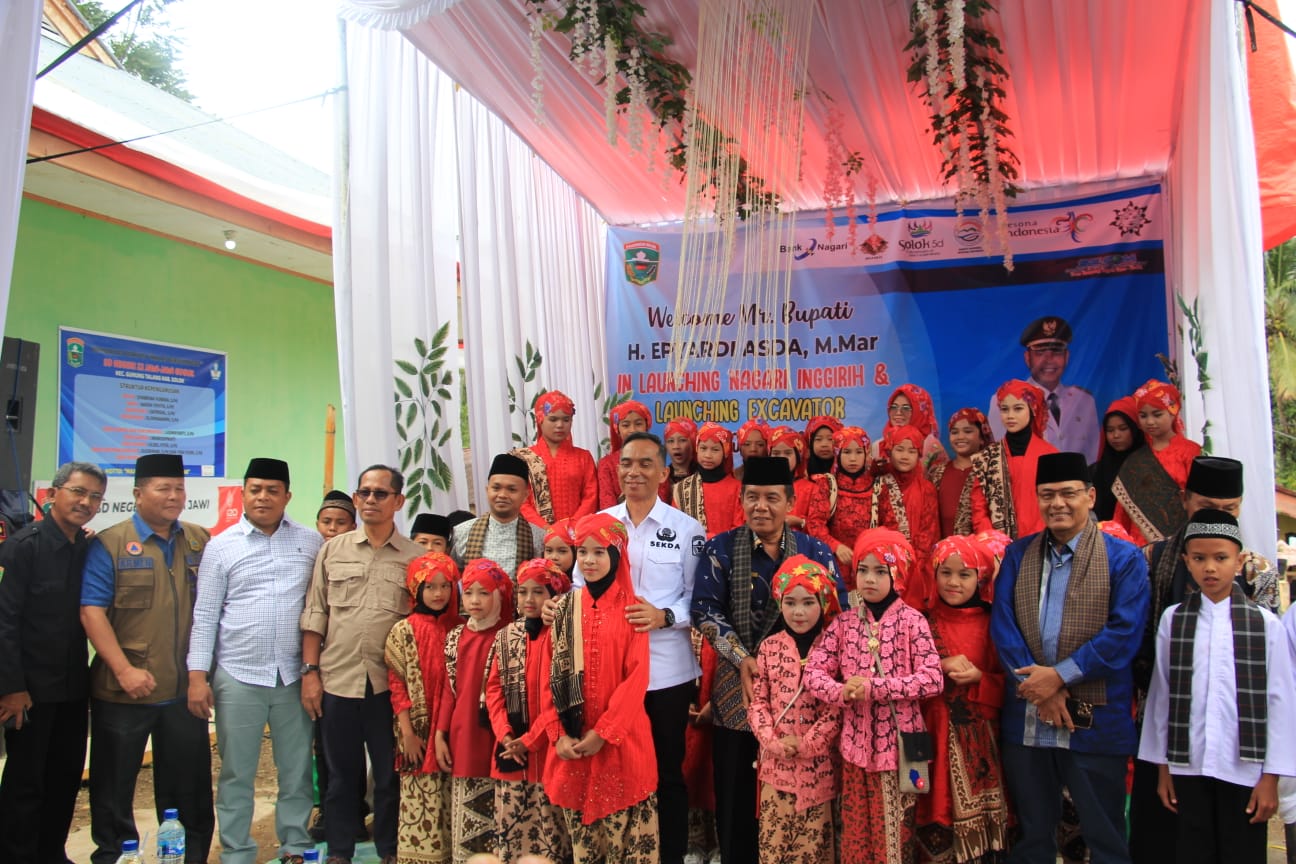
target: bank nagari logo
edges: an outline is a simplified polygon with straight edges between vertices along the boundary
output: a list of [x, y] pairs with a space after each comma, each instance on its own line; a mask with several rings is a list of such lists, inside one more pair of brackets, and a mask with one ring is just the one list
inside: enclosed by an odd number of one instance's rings
[[933, 229], [933, 223], [929, 218], [922, 220], [917, 220], [908, 222], [906, 227], [910, 237], [916, 239], [925, 237], [931, 234]]
[[626, 243], [623, 247], [624, 251], [625, 273], [627, 280], [636, 285], [643, 286], [654, 282], [658, 276], [660, 257], [660, 247], [657, 243], [642, 240]]
[[1073, 241], [1077, 243], [1081, 242], [1081, 235], [1093, 220], [1092, 214], [1082, 213], [1078, 214], [1073, 210], [1052, 219], [1052, 224], [1060, 229], [1060, 233], [1067, 233]]
[[66, 343], [66, 361], [69, 367], [75, 368], [79, 368], [83, 366], [85, 345], [84, 340], [77, 337], [69, 337]]
[[974, 246], [979, 245], [983, 238], [983, 228], [979, 219], [963, 219], [956, 224], [955, 231], [955, 237], [960, 246]]

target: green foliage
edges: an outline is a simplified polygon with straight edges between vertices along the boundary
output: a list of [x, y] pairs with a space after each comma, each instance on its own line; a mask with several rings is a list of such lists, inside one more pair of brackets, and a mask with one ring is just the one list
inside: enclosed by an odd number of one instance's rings
[[1292, 239], [1268, 251], [1265, 256], [1265, 331], [1268, 353], [1271, 394], [1271, 414], [1274, 436], [1275, 469], [1278, 482], [1288, 488], [1296, 488], [1296, 239]]
[[[515, 447], [527, 447], [535, 438], [538, 431], [534, 417], [534, 405], [547, 388], [534, 382], [542, 365], [541, 354], [528, 339], [525, 345], [525, 359], [515, 355], [515, 363], [520, 379], [516, 388], [511, 378], [507, 381], [510, 414], [521, 413], [527, 430], [526, 436], [513, 431], [512, 437]], [[527, 396], [528, 391], [532, 391], [529, 400]]]
[[[592, 371], [590, 380], [594, 386], [594, 402], [600, 405], [601, 412], [600, 417], [606, 420], [610, 415], [613, 408], [631, 400], [633, 394], [629, 392], [615, 393], [608, 392], [605, 399], [603, 382], [599, 381], [596, 375]], [[595, 456], [596, 462], [610, 451], [611, 441], [609, 428], [609, 435], [601, 438]]]
[[446, 417], [444, 406], [451, 398], [450, 386], [454, 383], [454, 375], [445, 362], [450, 325], [448, 321], [436, 331], [430, 344], [419, 338], [414, 338], [415, 362], [397, 358], [395, 362], [398, 373], [394, 378], [394, 405], [397, 433], [401, 442], [398, 451], [400, 469], [406, 476], [407, 513], [412, 516], [431, 506], [434, 490], [449, 490], [453, 481], [452, 469], [439, 452], [450, 443], [457, 424], [462, 419]]
[[[126, 71], [157, 88], [191, 103], [195, 97], [185, 88], [186, 76], [177, 66], [183, 41], [168, 31], [163, 10], [172, 0], [147, 0], [110, 27], [101, 38]], [[74, 5], [93, 29], [113, 15], [116, 9], [105, 10], [99, 0], [73, 0]]]
[[[1175, 296], [1184, 319], [1188, 324], [1188, 340], [1197, 372], [1198, 390], [1203, 393], [1211, 388], [1211, 380], [1208, 373], [1209, 354], [1204, 345], [1204, 336], [1200, 316], [1199, 298], [1195, 298], [1190, 307], [1180, 294]], [[1209, 433], [1211, 423], [1208, 418], [1203, 424], [1200, 435], [1203, 455], [1212, 454], [1212, 443]], [[1182, 339], [1183, 328], [1181, 324], [1177, 328]], [[1178, 381], [1172, 381], [1176, 387], [1182, 389]]]

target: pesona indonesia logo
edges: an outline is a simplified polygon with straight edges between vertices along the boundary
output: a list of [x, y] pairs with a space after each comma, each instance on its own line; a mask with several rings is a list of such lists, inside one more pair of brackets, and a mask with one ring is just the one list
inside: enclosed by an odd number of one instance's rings
[[1063, 214], [1046, 220], [1024, 219], [1010, 222], [1008, 228], [1009, 235], [1016, 238], [1046, 237], [1063, 235], [1067, 236], [1076, 244], [1083, 243], [1083, 234], [1093, 222], [1094, 217], [1089, 213], [1070, 210]]
[[915, 220], [907, 222], [906, 229], [910, 237], [916, 239], [920, 239], [926, 237], [932, 233], [933, 229], [933, 222], [929, 219]]
[[1086, 213], [1078, 214], [1073, 210], [1052, 220], [1054, 225], [1061, 227], [1063, 231], [1069, 235], [1073, 242], [1078, 243], [1082, 242], [1080, 236], [1093, 220], [1092, 214]]
[[803, 242], [797, 242], [791, 245], [780, 244], [779, 249], [780, 254], [791, 254], [795, 261], [801, 261], [811, 257], [818, 253], [832, 254], [849, 249], [849, 244], [844, 242], [838, 243], [821, 243], [816, 238], [812, 237]]
[[954, 236], [959, 246], [964, 250], [981, 250], [984, 237], [984, 229], [981, 220], [976, 218], [964, 218], [957, 222], [954, 229]]

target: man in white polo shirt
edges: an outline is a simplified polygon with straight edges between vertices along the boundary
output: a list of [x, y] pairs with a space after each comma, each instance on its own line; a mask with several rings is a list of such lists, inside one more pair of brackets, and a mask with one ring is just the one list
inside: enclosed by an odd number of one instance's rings
[[667, 452], [660, 439], [646, 431], [628, 435], [622, 444], [617, 471], [625, 501], [603, 511], [622, 521], [629, 535], [628, 556], [638, 603], [627, 607], [627, 618], [640, 631], [650, 631], [650, 681], [644, 705], [651, 722], [657, 762], [661, 864], [682, 864], [688, 840], [688, 798], [682, 771], [689, 707], [696, 695], [695, 681], [700, 671], [692, 650], [689, 613], [693, 591], [694, 575], [705, 541], [705, 531], [698, 521], [661, 501], [657, 493], [669, 469]]

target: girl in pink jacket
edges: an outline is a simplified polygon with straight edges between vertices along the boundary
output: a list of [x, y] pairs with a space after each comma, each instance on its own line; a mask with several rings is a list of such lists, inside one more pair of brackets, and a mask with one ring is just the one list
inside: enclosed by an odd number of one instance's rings
[[773, 599], [779, 604], [785, 628], [760, 644], [753, 695], [747, 718], [759, 743], [759, 855], [761, 864], [818, 864], [835, 859], [832, 804], [838, 789], [837, 739], [840, 729], [841, 707], [820, 702], [804, 689], [803, 668], [812, 646], [822, 638], [824, 627], [839, 611], [834, 579], [823, 566], [800, 554], [784, 561], [773, 578]]
[[899, 599], [914, 561], [913, 549], [901, 533], [880, 527], [861, 532], [853, 548], [857, 591], [852, 593], [852, 609], [836, 618], [810, 653], [805, 670], [806, 688], [824, 703], [843, 707], [840, 749], [843, 758], [841, 808], [842, 823], [841, 864], [913, 862], [916, 794], [902, 792], [897, 774], [898, 760], [897, 724], [902, 732], [924, 732], [921, 701], [942, 692], [941, 662], [924, 615]]

